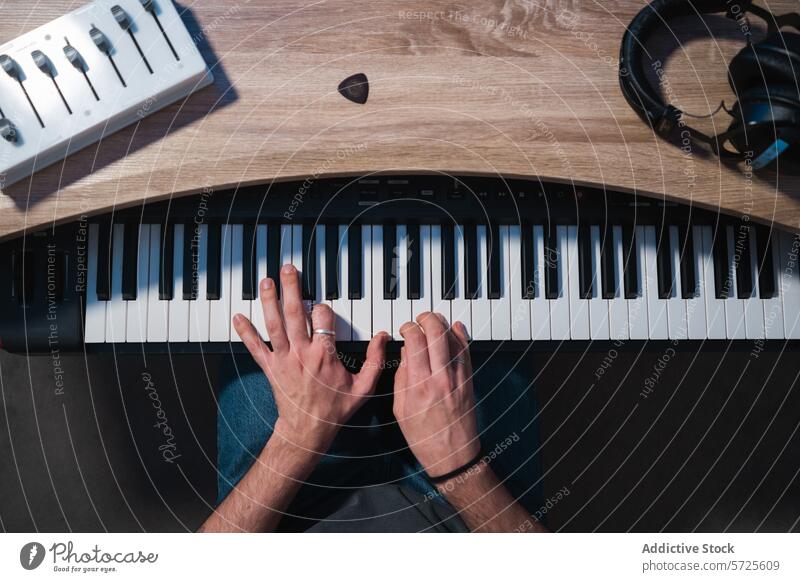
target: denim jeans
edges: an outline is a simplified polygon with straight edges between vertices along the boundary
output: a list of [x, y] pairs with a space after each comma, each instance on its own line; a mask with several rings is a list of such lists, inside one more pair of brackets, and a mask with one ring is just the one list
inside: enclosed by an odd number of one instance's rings
[[[333, 512], [355, 489], [391, 484], [404, 485], [431, 499], [438, 499], [439, 495], [407, 447], [392, 414], [392, 371], [386, 369], [375, 393], [339, 431], [330, 449], [303, 485], [281, 521], [281, 530], [302, 531]], [[531, 513], [541, 507], [542, 493], [538, 408], [532, 385], [533, 373], [532, 356], [506, 353], [487, 354], [473, 353], [473, 362], [478, 426], [482, 445], [494, 471], [518, 501]], [[269, 383], [263, 373], [247, 354], [226, 357], [221, 370], [221, 389], [218, 395], [218, 502], [222, 501], [250, 467], [271, 435], [278, 412]]]

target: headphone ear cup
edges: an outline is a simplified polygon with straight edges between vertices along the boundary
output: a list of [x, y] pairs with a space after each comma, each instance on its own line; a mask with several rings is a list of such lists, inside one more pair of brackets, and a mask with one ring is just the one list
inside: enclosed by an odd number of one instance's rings
[[751, 46], [744, 47], [731, 61], [728, 68], [730, 85], [741, 101], [741, 94], [752, 87], [762, 87], [774, 85], [785, 85], [790, 86], [800, 84], [800, 34], [784, 32], [769, 37], [761, 42]]
[[800, 129], [800, 93], [796, 87], [785, 85], [770, 85], [768, 89], [762, 86], [751, 87], [740, 94], [740, 98], [733, 108], [734, 119], [729, 128], [729, 140], [739, 153], [751, 152], [755, 158], [774, 144], [779, 137], [779, 130], [786, 128]]

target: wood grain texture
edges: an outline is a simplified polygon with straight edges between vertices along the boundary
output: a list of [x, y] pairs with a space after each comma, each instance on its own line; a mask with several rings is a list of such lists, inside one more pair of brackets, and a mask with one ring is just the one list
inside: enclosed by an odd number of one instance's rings
[[[379, 0], [199, 0], [178, 5], [216, 77], [214, 85], [124, 130], [7, 189], [0, 198], [0, 238], [117, 207], [231, 186], [313, 176], [420, 171], [540, 178], [683, 201], [797, 229], [800, 225], [800, 177], [773, 173], [749, 175], [743, 167], [728, 167], [696, 148], [691, 157], [656, 137], [626, 104], [618, 85], [617, 57], [623, 29], [644, 3], [640, 0], [585, 1], [531, 0], [462, 0], [457, 3]], [[744, 43], [736, 24], [718, 15], [704, 19], [684, 18], [649, 47], [665, 61], [664, 91], [681, 108], [701, 115], [715, 109], [722, 98], [733, 104], [724, 66]], [[74, 8], [75, 3], [63, 0], [42, 0], [34, 5], [17, 0], [4, 3], [0, 41], [7, 41]], [[371, 94], [365, 106], [344, 100], [335, 90], [342, 79], [358, 71], [368, 74]], [[721, 130], [728, 126], [726, 113], [696, 123]], [[778, 13], [797, 6], [794, 2], [770, 2]], [[706, 25], [715, 33], [711, 40], [705, 36]]]

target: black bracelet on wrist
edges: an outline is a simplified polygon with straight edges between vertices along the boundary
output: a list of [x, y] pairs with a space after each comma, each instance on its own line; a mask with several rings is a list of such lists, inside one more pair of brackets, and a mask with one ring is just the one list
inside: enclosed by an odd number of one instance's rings
[[478, 464], [484, 457], [483, 449], [481, 448], [476, 456], [470, 461], [458, 468], [443, 475], [435, 477], [429, 476], [429, 479], [432, 483], [437, 484], [444, 482], [465, 472], [469, 469]]

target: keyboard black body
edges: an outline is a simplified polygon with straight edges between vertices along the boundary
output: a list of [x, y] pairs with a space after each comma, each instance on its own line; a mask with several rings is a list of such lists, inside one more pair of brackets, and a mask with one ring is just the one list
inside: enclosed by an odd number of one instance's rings
[[[21, 353], [132, 350], [188, 352], [243, 350], [243, 345], [225, 342], [152, 344], [83, 344], [83, 310], [85, 298], [87, 233], [89, 223], [191, 223], [195, 221], [226, 223], [379, 224], [410, 223], [509, 224], [532, 223], [548, 225], [605, 224], [685, 225], [689, 224], [719, 226], [740, 221], [716, 212], [630, 194], [530, 180], [505, 180], [498, 178], [466, 177], [457, 178], [434, 175], [402, 176], [378, 175], [365, 177], [308, 180], [243, 187], [236, 190], [214, 191], [122, 209], [50, 228], [0, 243], [0, 271], [6, 275], [0, 280], [0, 339], [4, 350]], [[530, 342], [502, 342], [515, 349], [530, 349]], [[480, 342], [480, 349], [497, 349], [499, 342]]]

